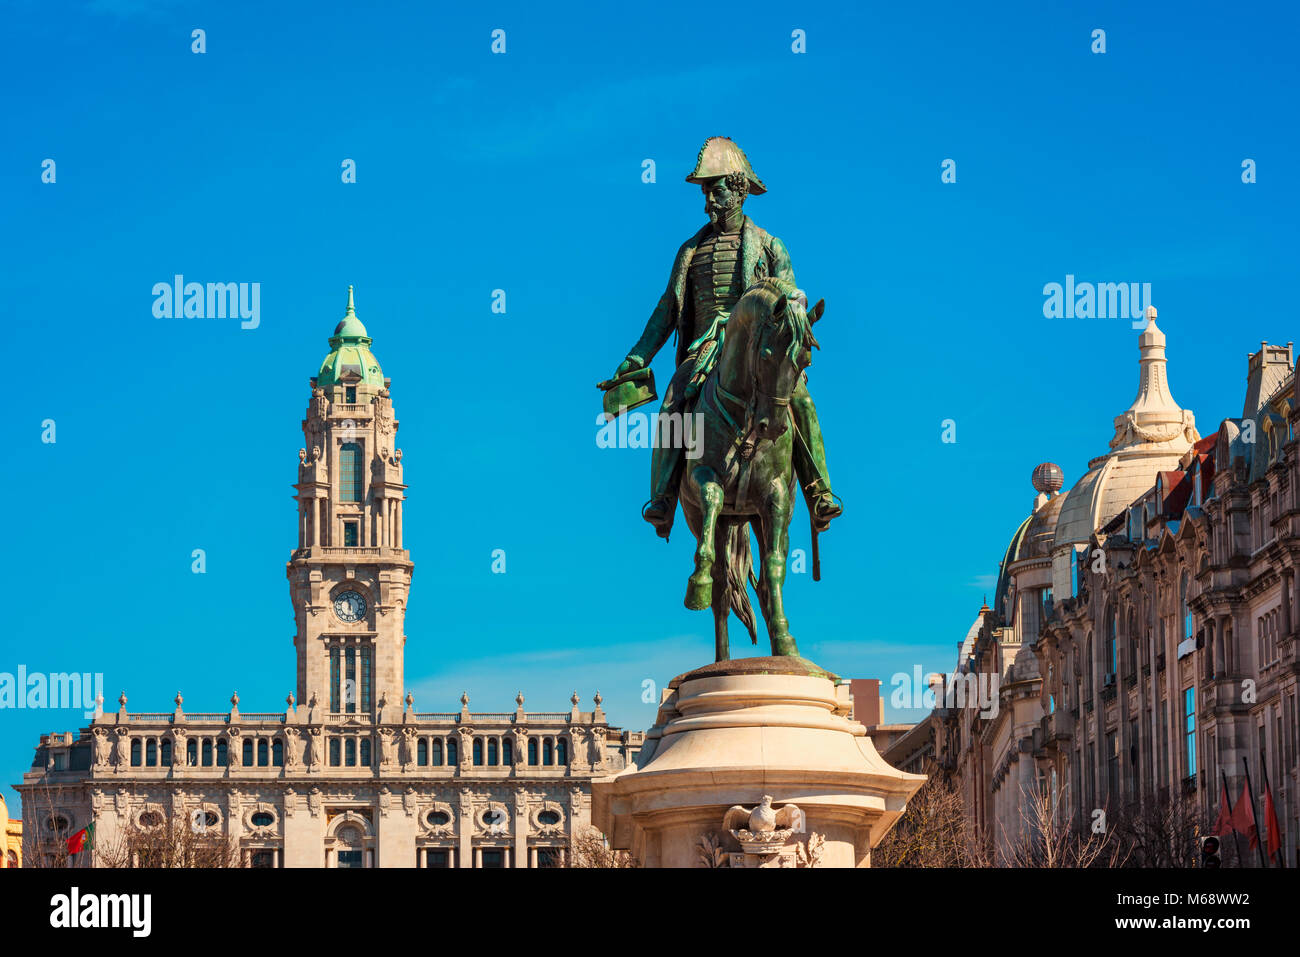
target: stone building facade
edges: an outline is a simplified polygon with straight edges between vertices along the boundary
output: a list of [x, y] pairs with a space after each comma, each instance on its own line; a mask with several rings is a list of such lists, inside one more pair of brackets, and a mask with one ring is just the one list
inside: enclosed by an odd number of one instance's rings
[[[1191, 413], [1178, 407], [1169, 391], [1164, 337], [1152, 311], [1139, 339], [1139, 396], [1116, 420], [1109, 451], [1096, 458], [1068, 492], [1062, 492], [1061, 470], [1048, 462], [1034, 471], [1036, 497], [1031, 513], [1016, 530], [1003, 558], [993, 607], [982, 607], [963, 644], [944, 700], [934, 714], [938, 765], [956, 778], [966, 797], [971, 826], [991, 850], [1023, 838], [1032, 821], [1025, 804], [1035, 791], [1049, 796], [1062, 820], [1091, 823], [1100, 809], [1111, 824], [1177, 805], [1184, 818], [1203, 828], [1217, 815], [1224, 781], [1232, 801], [1239, 799], [1248, 770], [1261, 823], [1265, 781], [1272, 787], [1287, 866], [1296, 866], [1300, 819], [1300, 725], [1297, 711], [1300, 539], [1300, 446], [1294, 441], [1300, 402], [1291, 346], [1262, 346], [1249, 356], [1242, 416], [1222, 419], [1214, 433], [1200, 437]], [[971, 705], [981, 686], [991, 690], [996, 707]], [[1240, 863], [1255, 867], [1259, 857], [1249, 853]]]
[[129, 830], [160, 827], [178, 817], [233, 839], [244, 865], [262, 867], [562, 867], [576, 833], [589, 824], [591, 778], [620, 770], [633, 760], [644, 736], [609, 726], [598, 693], [590, 710], [582, 710], [576, 692], [567, 711], [525, 711], [522, 693], [510, 712], [474, 712], [463, 695], [459, 712], [420, 713], [404, 689], [405, 616], [414, 566], [402, 535], [406, 487], [388, 378], [384, 378], [349, 291], [346, 314], [329, 340], [330, 352], [312, 383], [297, 471], [298, 540], [286, 568], [296, 623], [296, 688], [281, 712], [242, 712], [235, 694], [227, 711], [188, 713], [179, 694], [167, 712], [129, 712], [124, 694], [115, 713], [99, 707], [86, 729], [42, 736], [31, 770], [19, 786], [29, 847], [40, 853], [93, 821], [97, 860]]

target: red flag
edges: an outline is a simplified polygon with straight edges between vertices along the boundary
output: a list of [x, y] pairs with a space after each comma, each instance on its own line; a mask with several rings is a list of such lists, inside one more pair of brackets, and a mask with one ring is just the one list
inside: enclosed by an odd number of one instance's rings
[[1270, 856], [1276, 855], [1281, 848], [1280, 826], [1276, 813], [1270, 787], [1266, 781], [1263, 803], [1263, 811], [1267, 835], [1267, 846]]
[[1220, 809], [1211, 833], [1217, 836], [1224, 837], [1232, 832], [1233, 826], [1230, 799], [1226, 787], [1226, 782], [1221, 782]]
[[1258, 845], [1258, 834], [1249, 794], [1245, 783], [1243, 783], [1242, 795], [1232, 813], [1231, 820], [1233, 829], [1244, 836], [1249, 837], [1249, 849], [1255, 849]]
[[67, 846], [69, 855], [75, 855], [85, 849], [88, 844], [93, 845], [93, 835], [94, 825], [90, 824], [67, 839]]

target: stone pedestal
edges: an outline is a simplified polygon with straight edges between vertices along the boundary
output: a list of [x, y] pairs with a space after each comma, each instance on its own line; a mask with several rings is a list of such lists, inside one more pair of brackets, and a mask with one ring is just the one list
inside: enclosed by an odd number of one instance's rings
[[592, 783], [592, 820], [616, 849], [627, 849], [645, 867], [702, 867], [701, 840], [716, 841], [715, 860], [748, 866], [734, 828], [749, 812], [728, 814], [733, 807], [755, 808], [767, 795], [785, 825], [795, 822], [785, 850], [762, 866], [789, 866], [809, 848], [822, 847], [818, 866], [841, 867], [870, 866], [870, 852], [886, 834], [926, 777], [897, 771], [883, 761], [862, 726], [850, 719], [846, 686], [836, 686], [834, 676], [803, 658], [765, 657], [721, 662], [684, 674], [671, 682], [654, 727], [648, 732], [637, 766]]

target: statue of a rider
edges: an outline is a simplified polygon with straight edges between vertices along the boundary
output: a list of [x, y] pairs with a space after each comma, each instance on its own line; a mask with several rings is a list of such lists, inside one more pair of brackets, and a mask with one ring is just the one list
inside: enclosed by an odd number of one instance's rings
[[[692, 410], [697, 395], [719, 354], [731, 308], [751, 284], [768, 276], [796, 282], [784, 243], [755, 224], [742, 210], [746, 196], [766, 192], [741, 149], [727, 137], [707, 138], [686, 181], [702, 186], [709, 222], [678, 249], [668, 284], [641, 336], [616, 371], [615, 381], [647, 366], [672, 333], [677, 332], [676, 370], [665, 390], [661, 413], [684, 415]], [[843, 511], [831, 489], [822, 436], [814, 403], [802, 376], [791, 398], [791, 412], [796, 431], [792, 461], [816, 531], [822, 531]], [[641, 512], [661, 537], [668, 538], [676, 510], [683, 449], [661, 441], [654, 443], [651, 467], [651, 498]]]

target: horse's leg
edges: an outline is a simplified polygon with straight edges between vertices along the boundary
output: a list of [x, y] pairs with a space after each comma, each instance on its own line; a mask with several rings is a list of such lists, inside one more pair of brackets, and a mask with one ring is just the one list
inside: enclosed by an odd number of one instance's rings
[[717, 585], [713, 592], [712, 604], [715, 623], [715, 644], [716, 654], [715, 661], [729, 660], [728, 619], [731, 608], [730, 591], [727, 585], [728, 576], [727, 567], [730, 557], [728, 546], [728, 539], [730, 527], [726, 521], [718, 521], [715, 528], [714, 543], [715, 556], [712, 568], [712, 573]]
[[702, 610], [709, 607], [712, 601], [712, 589], [713, 581], [711, 574], [715, 556], [715, 533], [723, 501], [723, 492], [713, 469], [707, 466], [698, 466], [689, 473], [702, 503], [703, 517], [698, 535], [694, 573], [690, 576], [685, 601], [686, 607], [693, 610]]
[[788, 544], [788, 526], [790, 522], [793, 498], [785, 482], [777, 482], [768, 501], [764, 533], [766, 541], [763, 557], [769, 597], [768, 631], [774, 656], [798, 655], [797, 645], [790, 633], [783, 605], [783, 587], [785, 579]]

